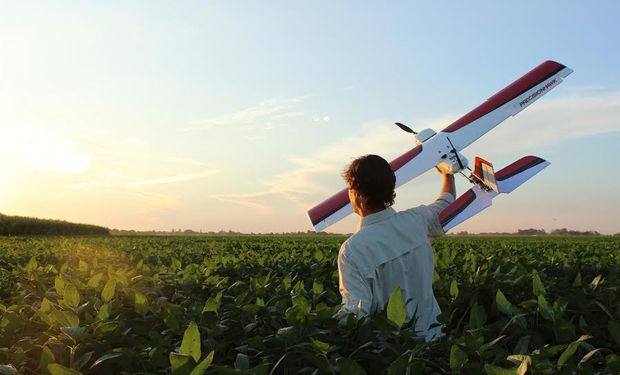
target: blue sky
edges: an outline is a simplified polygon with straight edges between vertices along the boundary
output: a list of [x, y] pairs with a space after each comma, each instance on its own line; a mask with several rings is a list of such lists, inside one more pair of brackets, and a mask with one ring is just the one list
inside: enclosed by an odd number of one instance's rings
[[[530, 152], [550, 160], [552, 165], [526, 185], [456, 230], [485, 231], [565, 227], [619, 233], [620, 205], [612, 196], [620, 179], [614, 171], [620, 155], [616, 145], [620, 139], [620, 51], [619, 5], [615, 2], [488, 2], [312, 2], [213, 2], [113, 1], [90, 3], [59, 1], [52, 3], [4, 2], [0, 25], [0, 152], [8, 167], [0, 180], [0, 212], [97, 223], [116, 228], [155, 229], [190, 228], [197, 230], [292, 231], [311, 229], [305, 211], [343, 186], [339, 173], [354, 156], [373, 152], [390, 159], [409, 149], [412, 141], [390, 124], [398, 120], [418, 128], [431, 126], [439, 130], [544, 60], [557, 60], [575, 71], [565, 82], [521, 114], [506, 121], [464, 152], [471, 158], [477, 153], [490, 157], [498, 168]], [[430, 172], [398, 191], [397, 209], [432, 201], [439, 187], [439, 177]], [[331, 229], [348, 233], [356, 227], [353, 216]], [[457, 183], [461, 193], [468, 187], [464, 180]]]

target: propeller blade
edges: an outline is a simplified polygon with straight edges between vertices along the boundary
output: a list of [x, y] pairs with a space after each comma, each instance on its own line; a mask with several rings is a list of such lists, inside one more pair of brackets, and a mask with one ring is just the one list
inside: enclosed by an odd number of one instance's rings
[[416, 132], [407, 126], [399, 122], [395, 122], [395, 124], [403, 130], [409, 133], [416, 134], [418, 133]]

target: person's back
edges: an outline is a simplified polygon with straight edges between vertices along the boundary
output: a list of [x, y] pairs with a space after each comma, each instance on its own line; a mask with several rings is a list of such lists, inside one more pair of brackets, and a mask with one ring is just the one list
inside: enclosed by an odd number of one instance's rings
[[[434, 269], [434, 260], [428, 237], [444, 234], [438, 220], [438, 215], [454, 198], [453, 181], [451, 187], [445, 190], [436, 202], [428, 206], [421, 206], [403, 211], [397, 212], [387, 204], [380, 210], [378, 206], [370, 210], [359, 207], [360, 202], [355, 195], [364, 192], [356, 191], [350, 194], [355, 211], [362, 216], [359, 230], [348, 239], [341, 247], [338, 259], [340, 286], [343, 302], [342, 311], [365, 315], [381, 311], [386, 305], [392, 292], [396, 287], [400, 288], [405, 302], [408, 320], [415, 316], [417, 331], [429, 341], [440, 333], [440, 328], [429, 329], [430, 325], [437, 322], [436, 318], [440, 311], [432, 291], [432, 284]], [[373, 155], [367, 155], [362, 161], [372, 158], [367, 164], [374, 163], [373, 169], [390, 167], [383, 159]], [[352, 172], [359, 174], [365, 172], [357, 170]]]

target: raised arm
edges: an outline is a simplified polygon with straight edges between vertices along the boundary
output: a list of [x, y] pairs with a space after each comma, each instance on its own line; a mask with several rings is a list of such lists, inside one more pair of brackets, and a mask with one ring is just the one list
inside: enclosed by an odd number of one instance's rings
[[442, 172], [443, 178], [443, 184], [441, 192], [444, 193], [451, 193], [455, 198], [456, 196], [456, 192], [454, 175], [450, 174], [443, 174]]
[[454, 176], [451, 174], [442, 173], [443, 180], [440, 195], [432, 204], [425, 206], [421, 206], [415, 210], [424, 215], [428, 221], [429, 235], [433, 237], [442, 235], [444, 232], [438, 218], [440, 212], [456, 199], [456, 192]]

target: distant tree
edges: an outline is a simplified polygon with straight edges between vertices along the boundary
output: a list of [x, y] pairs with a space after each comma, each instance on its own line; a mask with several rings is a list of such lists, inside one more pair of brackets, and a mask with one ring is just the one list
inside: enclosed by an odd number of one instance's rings
[[517, 230], [517, 235], [545, 235], [547, 234], [545, 230], [543, 229], [538, 229], [530, 228], [528, 229], [521, 229]]
[[569, 230], [565, 228], [560, 228], [562, 229], [555, 229], [551, 231], [551, 234], [561, 236], [568, 235], [566, 236], [583, 235], [598, 236], [601, 234], [597, 231], [587, 231]]

